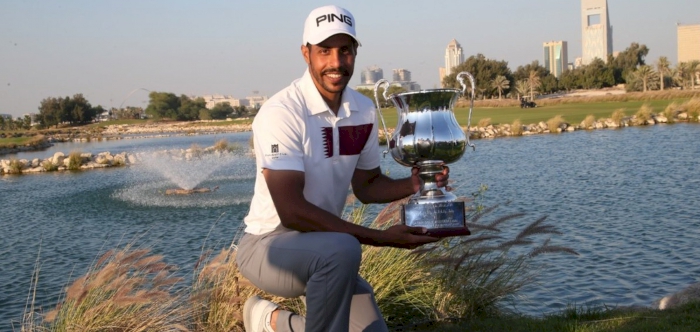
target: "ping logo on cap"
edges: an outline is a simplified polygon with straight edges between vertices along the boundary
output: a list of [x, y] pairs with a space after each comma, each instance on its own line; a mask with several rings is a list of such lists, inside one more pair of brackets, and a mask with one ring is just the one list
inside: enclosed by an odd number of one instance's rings
[[322, 22], [329, 22], [329, 23], [333, 22], [337, 20], [346, 24], [352, 27], [353, 25], [352, 18], [349, 16], [342, 14], [336, 15], [338, 14], [332, 13], [331, 14], [327, 14], [320, 16], [319, 15], [316, 19], [316, 26], [319, 27]]

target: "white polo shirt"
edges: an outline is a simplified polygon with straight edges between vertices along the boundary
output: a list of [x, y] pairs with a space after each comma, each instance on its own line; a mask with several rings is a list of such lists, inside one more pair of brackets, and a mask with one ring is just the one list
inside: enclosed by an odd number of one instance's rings
[[281, 222], [270, 195], [262, 169], [304, 171], [305, 178], [304, 197], [311, 203], [337, 216], [341, 215], [350, 187], [351, 179], [356, 168], [366, 170], [379, 167], [380, 159], [376, 110], [373, 101], [347, 86], [343, 92], [340, 108], [336, 117], [322, 98], [307, 70], [303, 76], [265, 102], [253, 121], [254, 146], [256, 157], [256, 176], [255, 187], [249, 213], [244, 219], [247, 233], [264, 234], [274, 230]]

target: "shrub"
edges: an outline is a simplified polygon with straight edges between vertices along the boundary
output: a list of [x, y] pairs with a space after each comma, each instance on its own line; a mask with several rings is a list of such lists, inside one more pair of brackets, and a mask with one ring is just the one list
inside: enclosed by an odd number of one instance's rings
[[191, 302], [195, 303], [193, 315], [194, 331], [244, 331], [242, 312], [244, 304], [247, 298], [257, 295], [279, 304], [281, 308], [292, 311], [299, 314], [304, 315], [304, 309], [303, 302], [299, 299], [288, 299], [272, 296], [263, 292], [248, 281], [240, 274], [235, 259], [237, 250], [228, 248], [223, 250], [217, 255], [212, 258], [211, 251], [204, 253], [195, 267], [195, 279], [191, 294]]
[[82, 161], [81, 153], [76, 151], [69, 153], [67, 169], [70, 170], [79, 170], [81, 165]]
[[478, 127], [483, 128], [484, 128], [490, 125], [491, 123], [491, 118], [483, 118], [481, 119], [480, 119], [477, 125]]
[[585, 129], [592, 129], [594, 125], [595, 121], [595, 116], [591, 115], [588, 115], [582, 122], [582, 127]]
[[664, 109], [663, 114], [667, 119], [668, 124], [669, 123], [674, 123], [676, 119], [676, 113], [679, 108], [678, 104], [674, 102], [670, 104]]
[[9, 165], [9, 174], [21, 174], [22, 172], [23, 165], [20, 160], [14, 158], [10, 160]]
[[521, 119], [515, 119], [511, 125], [511, 131], [513, 136], [522, 136], [523, 132], [523, 126], [520, 120]]
[[192, 144], [190, 147], [190, 152], [191, 150], [192, 157], [197, 158], [201, 157], [204, 153], [204, 149], [200, 146], [197, 144]]
[[229, 145], [228, 141], [226, 139], [222, 139], [218, 141], [217, 141], [214, 146], [214, 150], [219, 151], [228, 151]]
[[556, 116], [548, 120], [547, 121], [547, 126], [550, 132], [553, 133], [557, 133], [560, 128], [561, 125], [565, 123], [565, 119], [560, 115], [556, 115]]
[[698, 118], [700, 115], [700, 98], [693, 98], [685, 103], [685, 108], [687, 112], [689, 121], [697, 122], [700, 121]]
[[625, 110], [626, 109], [622, 108], [614, 111], [611, 116], [611, 120], [619, 126], [623, 125], [622, 124], [622, 120], [626, 117]]
[[58, 168], [58, 166], [52, 163], [53, 162], [49, 159], [47, 159], [42, 162], [41, 166], [48, 172], [56, 171]]
[[646, 125], [653, 119], [652, 115], [653, 111], [652, 107], [648, 104], [643, 104], [640, 108], [635, 115], [636, 120], [636, 124], [641, 125]]

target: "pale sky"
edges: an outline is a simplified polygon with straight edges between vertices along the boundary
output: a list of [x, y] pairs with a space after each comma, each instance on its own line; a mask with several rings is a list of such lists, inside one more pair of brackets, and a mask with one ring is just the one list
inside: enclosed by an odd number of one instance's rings
[[[542, 42], [557, 40], [568, 41], [569, 62], [581, 55], [581, 35], [580, 0], [537, 0], [449, 1], [409, 0], [339, 1], [225, 0], [204, 1], [94, 0], [33, 1], [3, 0], [0, 6], [0, 112], [17, 116], [38, 111], [39, 102], [46, 97], [63, 97], [81, 93], [94, 105], [101, 105], [106, 108], [124, 106], [147, 106], [147, 90], [189, 95], [222, 94], [243, 98], [255, 91], [270, 96], [300, 76], [306, 67], [300, 52], [304, 19], [313, 8], [329, 4], [337, 4], [350, 10], [355, 17], [358, 36], [361, 42], [351, 86], [359, 84], [361, 69], [375, 64], [383, 69], [385, 78], [391, 78], [392, 69], [406, 68], [424, 89], [439, 86], [438, 68], [444, 65], [444, 49], [454, 37], [462, 46], [466, 57], [482, 52], [487, 58], [507, 61], [511, 70], [535, 60], [543, 62]], [[661, 56], [667, 56], [674, 65], [677, 59], [676, 23], [700, 24], [700, 0], [608, 0], [610, 20], [613, 27], [613, 49], [620, 52], [635, 41], [650, 47], [647, 63], [652, 64]]]

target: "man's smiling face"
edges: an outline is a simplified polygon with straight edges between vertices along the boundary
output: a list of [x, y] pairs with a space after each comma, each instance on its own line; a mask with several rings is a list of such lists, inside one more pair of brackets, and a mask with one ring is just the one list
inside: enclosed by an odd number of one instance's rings
[[351, 36], [344, 34], [336, 34], [316, 45], [310, 45], [302, 46], [302, 52], [309, 69], [309, 71], [318, 90], [327, 102], [339, 98], [352, 77], [356, 55], [357, 44]]

